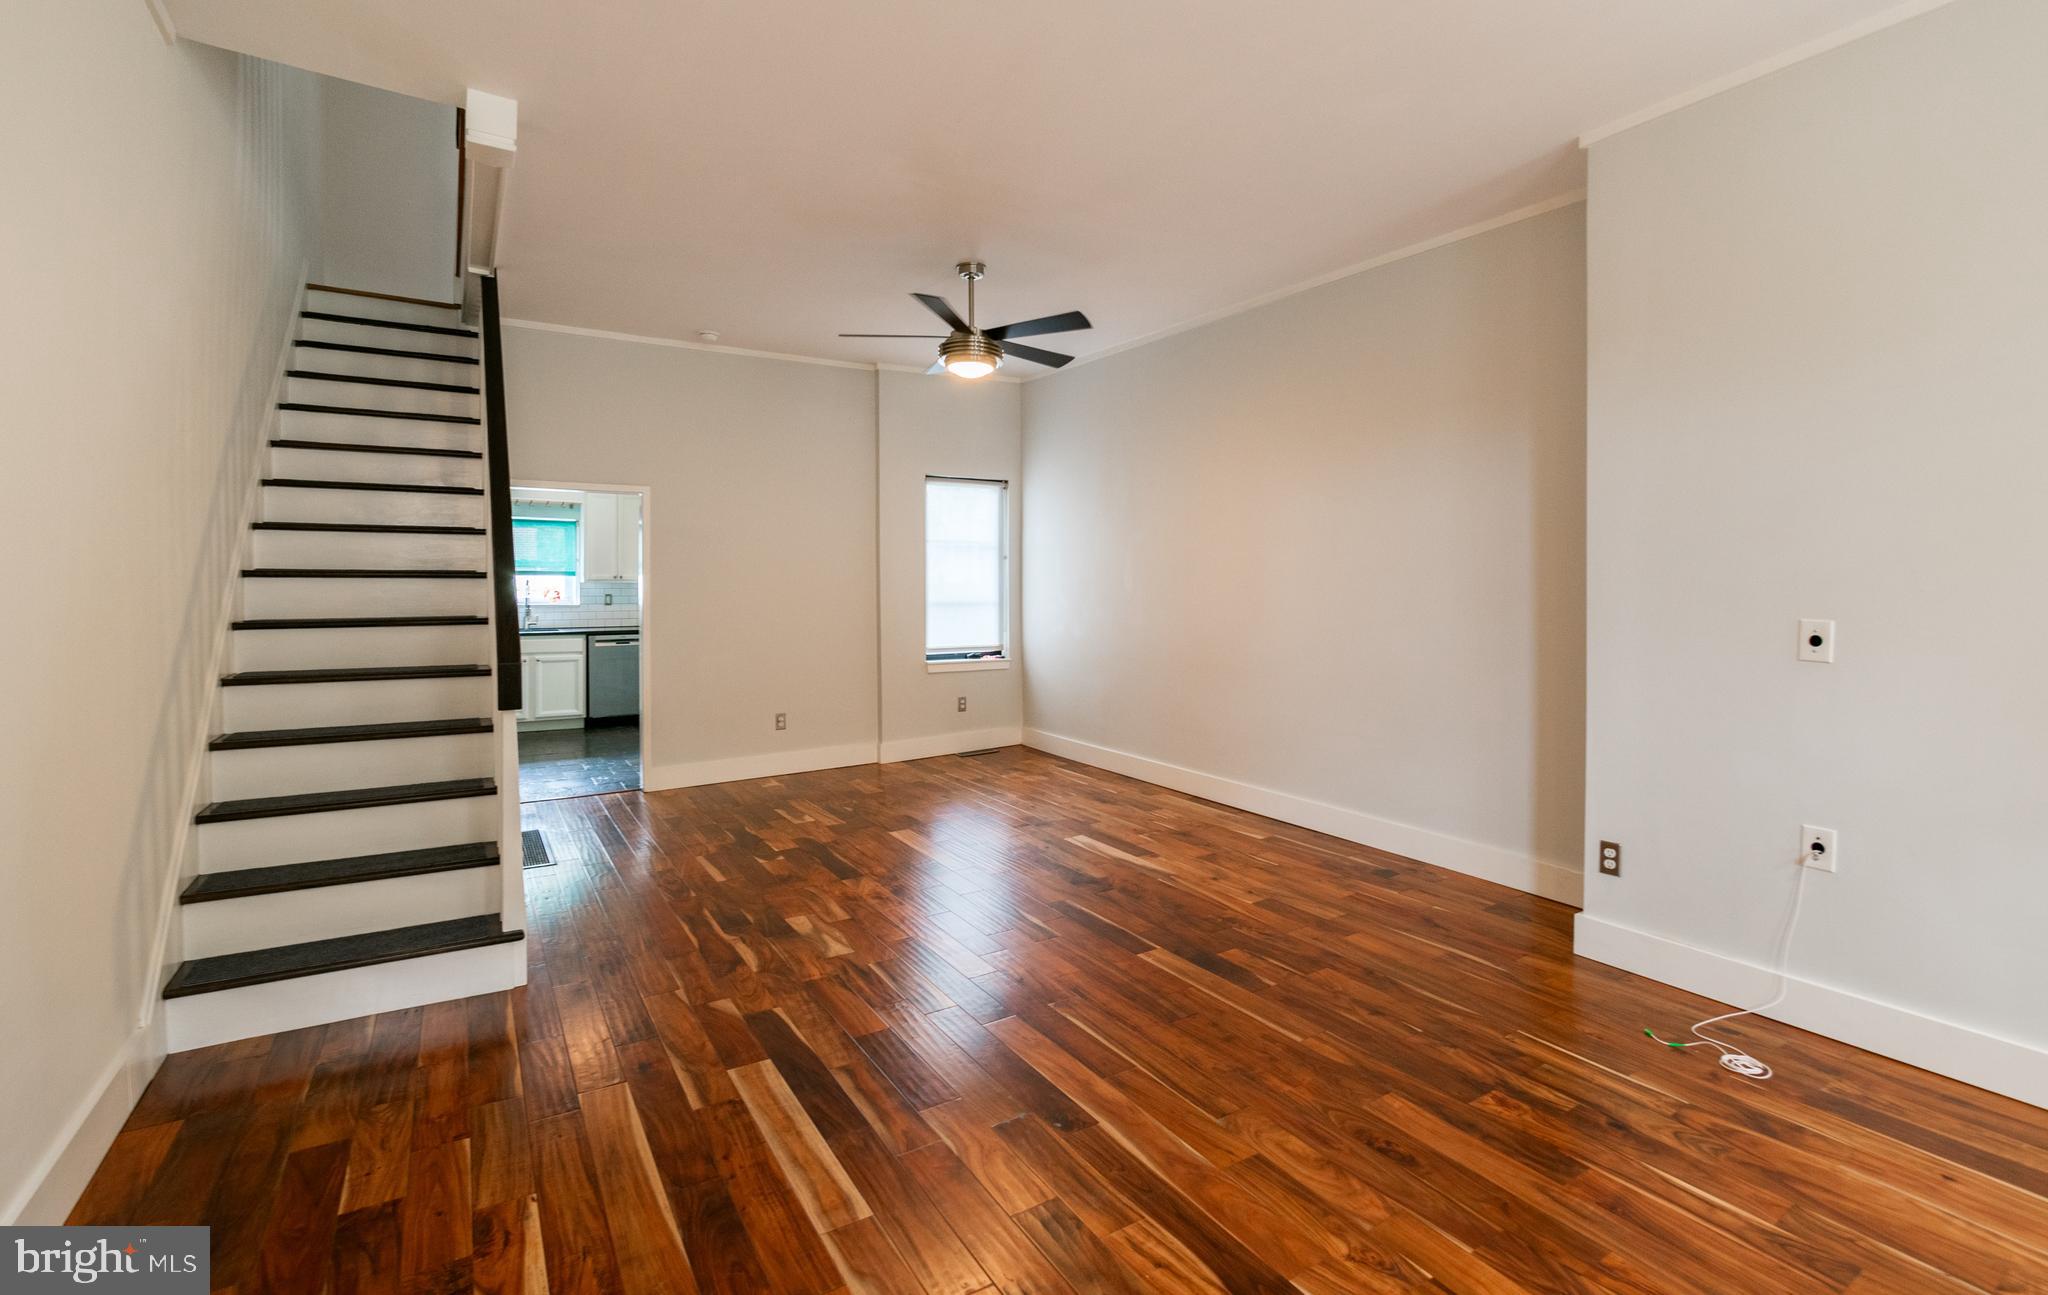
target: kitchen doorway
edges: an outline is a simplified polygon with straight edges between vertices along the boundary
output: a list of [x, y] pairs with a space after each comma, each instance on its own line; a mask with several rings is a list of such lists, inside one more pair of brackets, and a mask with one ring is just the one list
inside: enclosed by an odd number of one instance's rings
[[647, 748], [646, 581], [648, 491], [645, 487], [553, 482], [514, 483], [512, 507], [522, 679], [522, 706], [517, 719], [521, 803], [529, 803], [640, 790]]

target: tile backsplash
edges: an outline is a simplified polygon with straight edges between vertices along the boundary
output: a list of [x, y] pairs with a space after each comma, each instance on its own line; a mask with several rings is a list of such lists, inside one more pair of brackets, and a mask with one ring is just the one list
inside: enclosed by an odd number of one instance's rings
[[[632, 628], [640, 625], [639, 592], [638, 581], [585, 581], [580, 586], [581, 605], [568, 606], [540, 603], [528, 608], [523, 623], [544, 627], [581, 627]], [[604, 604], [607, 593], [613, 598], [610, 605]]]

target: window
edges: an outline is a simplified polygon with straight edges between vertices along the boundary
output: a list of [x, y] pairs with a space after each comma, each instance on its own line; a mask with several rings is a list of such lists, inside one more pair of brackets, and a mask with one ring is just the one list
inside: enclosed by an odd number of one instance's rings
[[578, 601], [578, 523], [574, 518], [515, 516], [513, 523], [513, 543], [519, 600], [528, 604], [575, 605]]
[[1007, 484], [1003, 482], [939, 478], [926, 479], [926, 660], [933, 663], [965, 663], [1007, 659]]

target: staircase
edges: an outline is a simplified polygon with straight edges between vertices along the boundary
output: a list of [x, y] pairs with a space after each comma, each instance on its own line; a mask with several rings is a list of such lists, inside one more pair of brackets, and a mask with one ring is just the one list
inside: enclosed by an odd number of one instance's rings
[[218, 732], [208, 746], [210, 801], [196, 811], [199, 869], [179, 895], [182, 961], [163, 988], [170, 1049], [177, 1050], [503, 988], [524, 981], [516, 860], [501, 859], [501, 840], [516, 835], [516, 816], [496, 782], [509, 736], [496, 725], [488, 504], [478, 336], [453, 308], [309, 287], [264, 480], [220, 697]]

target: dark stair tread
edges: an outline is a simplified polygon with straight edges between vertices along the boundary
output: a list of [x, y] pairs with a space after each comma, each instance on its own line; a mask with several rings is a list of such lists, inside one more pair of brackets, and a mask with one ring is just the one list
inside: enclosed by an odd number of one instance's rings
[[499, 862], [498, 847], [493, 841], [431, 848], [195, 875], [180, 896], [180, 903], [197, 903], [368, 881], [381, 880], [495, 865]]
[[493, 731], [493, 721], [488, 718], [449, 719], [244, 731], [224, 733], [210, 740], [209, 749], [219, 751], [445, 736], [461, 736], [487, 734]]
[[378, 386], [463, 394], [480, 394], [479, 387], [408, 379], [401, 379], [311, 370], [289, 369], [286, 374], [287, 378]]
[[469, 425], [480, 425], [481, 417], [363, 407], [341, 406], [286, 401], [278, 404], [279, 409], [288, 411], [370, 417], [412, 421], [434, 422]]
[[382, 807], [496, 795], [496, 782], [490, 777], [471, 778], [221, 801], [210, 803], [198, 812], [194, 821], [199, 824]]
[[323, 292], [385, 302], [392, 302], [448, 310], [461, 311], [461, 303], [445, 302], [399, 294], [394, 294], [315, 282], [305, 284], [306, 292]]
[[419, 579], [485, 578], [487, 573], [481, 570], [461, 569], [345, 568], [281, 568], [261, 567], [244, 569], [240, 574], [246, 578], [377, 578]]
[[361, 325], [440, 335], [456, 336], [473, 339], [478, 336], [477, 331], [469, 328], [434, 325], [356, 316], [330, 312], [306, 310], [301, 312], [301, 318], [331, 322]]
[[480, 362], [476, 357], [447, 355], [430, 352], [411, 351], [401, 349], [344, 343], [299, 339], [292, 344], [296, 347], [352, 353], [472, 365], [476, 365]]
[[382, 681], [489, 676], [490, 666], [478, 664], [445, 664], [420, 666], [380, 666], [236, 672], [222, 677], [222, 686], [247, 686], [372, 681]]
[[295, 439], [272, 439], [269, 443], [272, 448], [298, 449], [324, 451], [443, 457], [480, 460], [484, 457], [481, 451], [427, 447]]
[[488, 533], [483, 527], [422, 525], [261, 521], [252, 523], [252, 529], [303, 532], [324, 532], [390, 534], [414, 534], [482, 536]]
[[182, 963], [163, 989], [163, 997], [174, 998], [522, 940], [524, 931], [505, 931], [497, 913], [192, 960]]
[[482, 487], [343, 481], [319, 479], [281, 478], [265, 478], [260, 483], [266, 487], [377, 491], [483, 496], [486, 492]]

